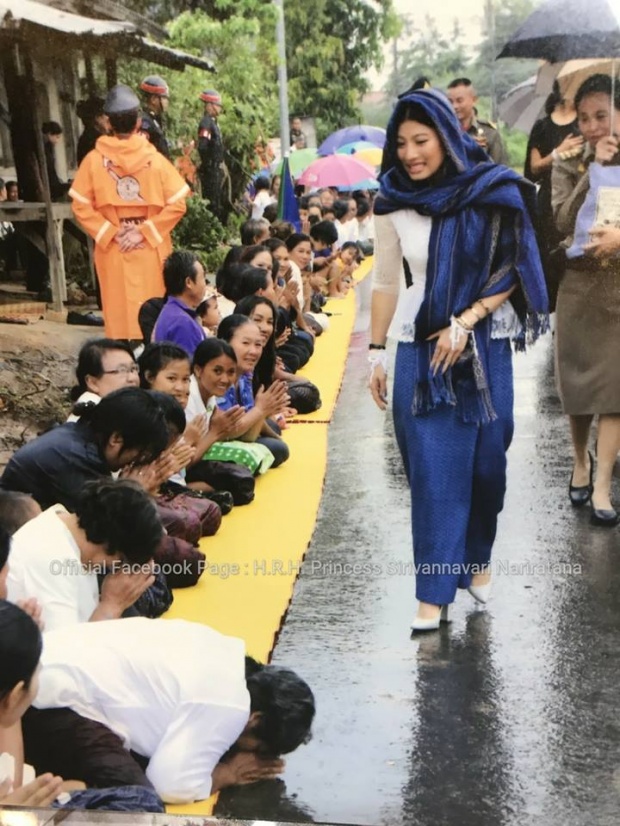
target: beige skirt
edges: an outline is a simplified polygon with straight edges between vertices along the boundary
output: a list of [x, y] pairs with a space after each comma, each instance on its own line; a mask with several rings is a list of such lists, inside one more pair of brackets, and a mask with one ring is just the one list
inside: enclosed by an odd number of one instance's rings
[[594, 271], [567, 269], [560, 284], [557, 301], [555, 334], [556, 372], [557, 387], [565, 413], [571, 415], [606, 414], [620, 414], [620, 268], [602, 268]]

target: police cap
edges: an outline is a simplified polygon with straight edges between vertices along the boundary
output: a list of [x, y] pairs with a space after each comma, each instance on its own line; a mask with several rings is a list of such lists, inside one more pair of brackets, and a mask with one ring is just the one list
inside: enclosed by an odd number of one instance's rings
[[145, 78], [141, 83], [139, 89], [149, 95], [154, 95], [164, 97], [169, 97], [169, 88], [167, 82], [160, 76], [153, 75]]
[[105, 100], [103, 109], [106, 114], [111, 115], [136, 110], [140, 108], [140, 102], [134, 91], [130, 87], [120, 84], [110, 89]]

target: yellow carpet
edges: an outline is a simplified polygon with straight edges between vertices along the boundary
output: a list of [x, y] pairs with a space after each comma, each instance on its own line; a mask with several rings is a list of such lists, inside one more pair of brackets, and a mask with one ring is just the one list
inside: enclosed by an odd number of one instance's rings
[[[207, 568], [196, 587], [176, 591], [173, 605], [166, 618], [181, 618], [210, 625], [223, 633], [243, 638], [246, 642], [248, 654], [263, 662], [268, 661], [293, 593], [293, 588], [312, 535], [321, 499], [327, 461], [327, 432], [343, 378], [350, 338], [355, 318], [355, 296], [352, 289], [345, 299], [335, 299], [328, 302], [327, 309], [331, 312], [330, 329], [316, 341], [315, 352], [303, 374], [320, 388], [324, 406], [316, 413], [301, 417], [284, 432], [283, 436], [290, 448], [291, 458], [281, 467], [270, 471], [257, 480], [255, 501], [249, 505], [236, 508], [224, 518], [217, 536], [203, 539], [199, 545], [207, 557]], [[166, 808], [170, 813], [210, 815], [218, 796], [213, 796], [209, 800]], [[373, 259], [367, 258], [355, 274], [360, 281], [370, 270]]]

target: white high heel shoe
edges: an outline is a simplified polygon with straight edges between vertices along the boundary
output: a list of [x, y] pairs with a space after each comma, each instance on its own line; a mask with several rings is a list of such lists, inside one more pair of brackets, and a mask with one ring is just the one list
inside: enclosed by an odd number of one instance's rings
[[487, 584], [479, 586], [472, 585], [468, 586], [467, 590], [470, 594], [478, 603], [482, 604], [486, 604], [490, 595], [491, 587], [491, 580]]
[[441, 623], [448, 623], [451, 621], [449, 617], [449, 605], [440, 606], [440, 610], [434, 618], [420, 618], [416, 616], [413, 621], [411, 627], [412, 633], [417, 632], [421, 632], [435, 630], [439, 629]]

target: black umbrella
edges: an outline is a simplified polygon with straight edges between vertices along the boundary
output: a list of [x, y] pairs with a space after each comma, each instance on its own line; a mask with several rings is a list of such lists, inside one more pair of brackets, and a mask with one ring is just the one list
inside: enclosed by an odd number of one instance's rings
[[533, 58], [546, 60], [552, 63], [581, 58], [620, 58], [620, 0], [547, 0], [529, 16], [504, 47], [498, 57]]

